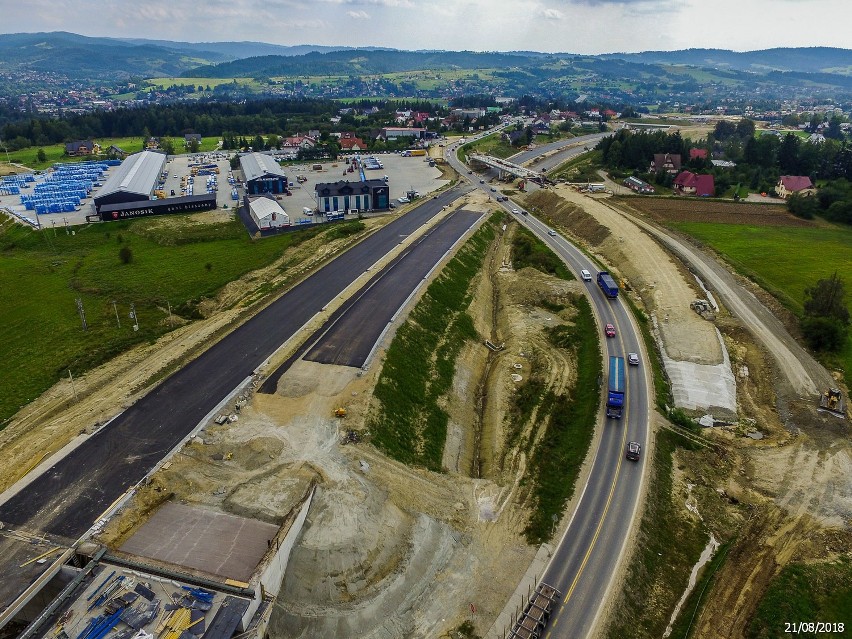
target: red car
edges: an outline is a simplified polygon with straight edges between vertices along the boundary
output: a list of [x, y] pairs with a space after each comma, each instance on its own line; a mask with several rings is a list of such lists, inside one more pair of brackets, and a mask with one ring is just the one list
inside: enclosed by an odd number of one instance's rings
[[616, 336], [616, 330], [613, 324], [607, 323], [605, 326], [605, 333], [606, 337], [610, 338]]

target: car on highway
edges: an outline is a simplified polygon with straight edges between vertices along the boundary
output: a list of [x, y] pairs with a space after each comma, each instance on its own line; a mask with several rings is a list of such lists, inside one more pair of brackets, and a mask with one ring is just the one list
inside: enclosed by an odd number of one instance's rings
[[608, 323], [606, 324], [605, 325], [605, 333], [606, 337], [611, 338], [616, 336], [616, 330], [613, 324], [609, 323]]
[[516, 208], [512, 208], [511, 212], [516, 215], [520, 214], [520, 210]]
[[641, 452], [641, 446], [638, 442], [632, 441], [627, 444], [626, 453], [626, 459], [633, 461], [639, 461]]
[[548, 235], [551, 236], [555, 237], [557, 235], [554, 229], [548, 229]]
[[636, 366], [638, 366], [640, 362], [639, 357], [637, 353], [636, 353], [631, 352], [627, 354], [627, 360], [628, 364]]
[[580, 272], [582, 280], [588, 282], [592, 280], [592, 276], [590, 272], [586, 269], [582, 269]]
[[492, 192], [496, 192], [496, 188], [495, 187], [491, 187], [490, 190]]
[[484, 179], [480, 179], [479, 182], [480, 184], [484, 184], [485, 182], [485, 180]]

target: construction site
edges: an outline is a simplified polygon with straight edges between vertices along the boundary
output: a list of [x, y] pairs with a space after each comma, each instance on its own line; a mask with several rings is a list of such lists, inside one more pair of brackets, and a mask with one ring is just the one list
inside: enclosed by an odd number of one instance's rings
[[[7, 525], [0, 534], [15, 559], [17, 583], [40, 586], [1, 635], [71, 639], [223, 638], [392, 637], [538, 637], [563, 594], [538, 580], [579, 499], [579, 489], [553, 524], [550, 541], [532, 545], [525, 535], [532, 506], [527, 466], [544, 433], [534, 413], [518, 423], [515, 399], [531, 379], [540, 393], [571, 394], [579, 373], [570, 351], [554, 348], [546, 335], [553, 326], [572, 326], [585, 285], [512, 264], [512, 242], [521, 225], [505, 216], [470, 287], [467, 313], [478, 338], [466, 340], [452, 363], [452, 382], [439, 403], [449, 417], [439, 472], [398, 462], [371, 443], [371, 423], [382, 409], [373, 394], [390, 344], [424, 291], [417, 288], [387, 326], [364, 367], [320, 363], [299, 356], [299, 339], [288, 342], [213, 411], [134, 488], [108, 507], [85, 541], [72, 549], [61, 536], [31, 534]], [[771, 341], [759, 339], [710, 291], [678, 252], [656, 236], [650, 220], [626, 198], [614, 198], [561, 185], [517, 195], [516, 202], [580, 245], [601, 264], [614, 265], [625, 294], [647, 316], [676, 406], [705, 421], [712, 453], [678, 450], [670, 499], [682, 521], [700, 521], [708, 536], [736, 543], [697, 619], [692, 637], [740, 637], [772, 577], [787, 563], [848, 556], [852, 549], [852, 493], [848, 481], [852, 456], [842, 383], [804, 366], [779, 369]], [[81, 401], [65, 409], [59, 385], [24, 408], [0, 435], [6, 466], [0, 473], [0, 503], [26, 488], [26, 478], [49, 470], [61, 455], [149, 392], [161, 378], [217, 340], [288, 256], [276, 265], [232, 283], [207, 303], [208, 316], [172, 331], [158, 343], [140, 346], [76, 380]], [[380, 269], [458, 210], [481, 216], [494, 212], [494, 201], [476, 190], [431, 219], [375, 265]], [[635, 585], [625, 569], [614, 576], [596, 637], [617, 626]], [[683, 585], [657, 584], [650, 611], [666, 620], [683, 592]], [[345, 301], [341, 294], [299, 333], [314, 334]], [[331, 254], [343, 245], [322, 245], [321, 238], [298, 251]], [[672, 427], [659, 412], [651, 413], [652, 432]], [[646, 542], [634, 527], [626, 552], [633, 553]], [[368, 236], [389, 221], [378, 218], [366, 221]], [[273, 372], [280, 372], [270, 392], [260, 390]], [[581, 487], [590, 470], [586, 462], [577, 481]], [[441, 276], [438, 267], [428, 274], [427, 283]]]

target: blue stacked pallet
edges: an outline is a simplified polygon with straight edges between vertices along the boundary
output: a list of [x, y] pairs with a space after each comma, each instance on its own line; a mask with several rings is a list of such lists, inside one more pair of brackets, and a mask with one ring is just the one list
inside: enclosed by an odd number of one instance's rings
[[109, 162], [87, 161], [78, 163], [55, 164], [50, 175], [34, 187], [32, 195], [21, 195], [21, 203], [29, 210], [35, 210], [38, 215], [65, 212], [73, 212], [80, 205], [81, 201], [91, 193], [94, 183], [98, 182], [111, 165]]

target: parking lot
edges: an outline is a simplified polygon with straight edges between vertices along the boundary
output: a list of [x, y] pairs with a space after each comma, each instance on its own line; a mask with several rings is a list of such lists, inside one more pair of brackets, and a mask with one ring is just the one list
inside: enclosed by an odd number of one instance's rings
[[[390, 189], [390, 199], [398, 209], [405, 206], [397, 201], [409, 191], [417, 191], [424, 197], [449, 182], [440, 178], [441, 172], [438, 168], [429, 166], [427, 157], [402, 157], [394, 152], [374, 155], [383, 168], [364, 171], [366, 179], [382, 179], [387, 176]], [[357, 169], [350, 174], [344, 157], [334, 162], [321, 162], [322, 170], [313, 170], [314, 162], [284, 165], [292, 196], [280, 196], [280, 203], [294, 222], [305, 217], [302, 212], [304, 208], [316, 209], [315, 186], [319, 183], [333, 183], [341, 180], [356, 181], [361, 179]], [[217, 206], [231, 208], [241, 203], [244, 190], [238, 187], [239, 203], [231, 198], [231, 186], [228, 182], [231, 152], [214, 152], [210, 153], [169, 156], [165, 168], [166, 175], [162, 188], [167, 198], [182, 196], [182, 178], [191, 174], [191, 163], [215, 164], [219, 167], [217, 198]], [[86, 224], [86, 216], [95, 213], [93, 201], [101, 187], [96, 186], [76, 211], [36, 216], [33, 211], [26, 211], [18, 195], [0, 195], [0, 206], [30, 216], [46, 228]], [[193, 179], [193, 195], [200, 195], [206, 192], [207, 176], [199, 175]], [[99, 181], [102, 186], [117, 169], [112, 166]], [[237, 169], [232, 172], [237, 180], [242, 181], [241, 172]], [[303, 183], [296, 180], [300, 176], [307, 179]], [[45, 179], [43, 175], [36, 175], [37, 180]]]

